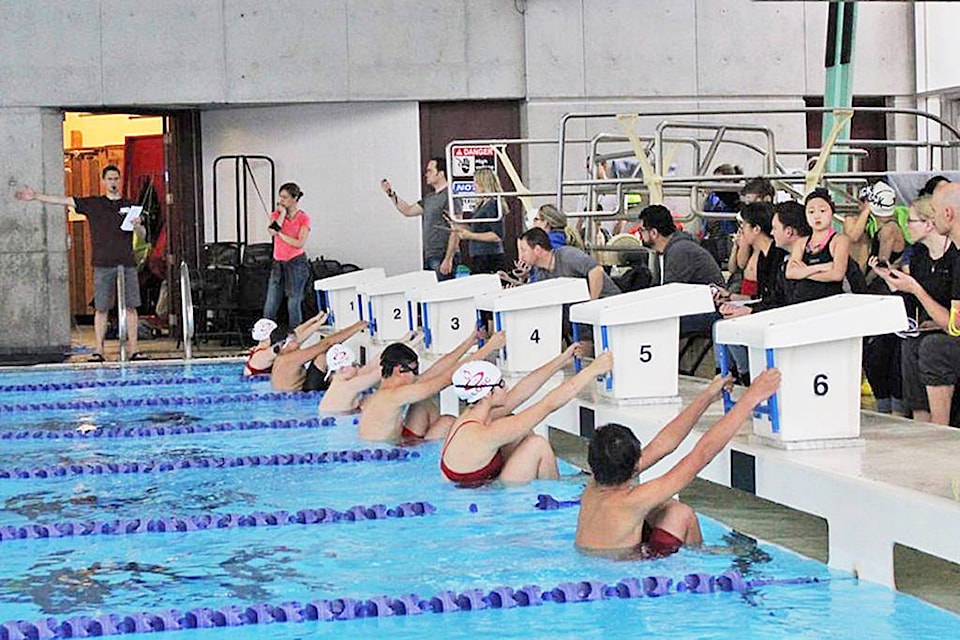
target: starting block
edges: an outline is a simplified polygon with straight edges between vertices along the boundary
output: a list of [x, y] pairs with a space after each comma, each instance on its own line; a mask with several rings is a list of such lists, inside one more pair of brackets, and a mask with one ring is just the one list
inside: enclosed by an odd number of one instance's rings
[[437, 284], [435, 271], [420, 270], [378, 280], [357, 287], [357, 300], [360, 310], [360, 319], [365, 320], [369, 323], [369, 334], [373, 342], [384, 344], [400, 340], [414, 325], [411, 308], [407, 301], [406, 291]]
[[327, 324], [333, 325], [334, 329], [339, 331], [361, 320], [361, 311], [357, 303], [357, 288], [375, 282], [384, 280], [386, 277], [383, 268], [372, 268], [345, 273], [314, 281], [314, 288], [317, 298], [318, 308], [328, 311]]
[[[573, 305], [570, 310], [570, 320], [573, 324], [574, 340], [579, 340], [579, 323], [592, 325], [596, 352], [611, 350], [615, 356], [613, 370], [597, 383], [599, 396], [621, 402], [648, 401], [656, 399], [676, 400], [679, 396], [677, 371], [679, 364], [679, 316], [713, 312], [715, 307], [709, 286], [703, 285], [672, 283]], [[575, 364], [575, 371], [580, 369], [579, 359]]]
[[590, 300], [586, 280], [582, 278], [557, 278], [481, 295], [476, 298], [478, 317], [481, 311], [492, 311], [496, 331], [506, 331], [506, 345], [502, 350], [500, 359], [501, 369], [505, 374], [527, 373], [539, 367], [560, 354], [562, 345], [562, 327], [563, 305]]
[[421, 328], [424, 334], [423, 344], [426, 353], [438, 357], [450, 352], [469, 336], [476, 333], [476, 321], [477, 309], [475, 299], [479, 295], [499, 293], [502, 289], [499, 276], [492, 274], [477, 274], [462, 278], [452, 279], [409, 291], [407, 298], [410, 329]]
[[[903, 301], [899, 297], [856, 294], [842, 294], [718, 322], [714, 325], [714, 342], [720, 346], [721, 370], [727, 371], [726, 344], [739, 344], [748, 346], [751, 376], [769, 367], [777, 367], [782, 375], [781, 387], [767, 402], [757, 408], [753, 418], [754, 438], [766, 444], [788, 449], [848, 446], [860, 444], [860, 400], [862, 337], [892, 333], [907, 329], [908, 323]], [[727, 412], [733, 406], [729, 394], [724, 393], [724, 407]]]

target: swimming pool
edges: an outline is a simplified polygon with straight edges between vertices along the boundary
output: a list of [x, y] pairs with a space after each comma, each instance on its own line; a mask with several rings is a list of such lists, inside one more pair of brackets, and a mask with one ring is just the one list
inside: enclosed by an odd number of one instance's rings
[[[452, 608], [457, 595], [466, 593], [459, 611], [324, 621], [287, 622], [177, 631], [175, 638], [294, 638], [370, 634], [393, 637], [469, 637], [487, 635], [555, 638], [653, 634], [662, 637], [947, 637], [960, 635], [960, 617], [767, 544], [756, 544], [710, 519], [700, 519], [710, 551], [683, 551], [667, 559], [627, 563], [582, 556], [572, 548], [577, 509], [538, 510], [538, 493], [569, 501], [577, 497], [584, 481], [567, 466], [564, 480], [511, 488], [457, 489], [439, 480], [437, 443], [404, 450], [358, 441], [350, 416], [331, 423], [316, 416], [317, 397], [273, 397], [265, 380], [241, 380], [236, 363], [108, 369], [19, 371], [0, 373], [0, 621], [45, 619], [62, 633], [76, 617], [117, 615], [115, 623], [133, 628], [165, 617], [200, 624], [311, 614], [340, 612], [338, 599], [356, 599], [364, 616], [414, 594], [437, 608]], [[597, 581], [613, 586], [626, 577], [668, 576], [675, 584], [661, 597], [609, 598], [586, 602], [492, 608], [476, 598], [503, 586], [537, 585], [547, 592], [567, 582]], [[676, 583], [691, 573], [715, 575], [737, 567], [747, 580], [813, 578], [819, 581], [758, 586], [748, 592], [678, 593]], [[101, 435], [69, 436], [81, 425], [97, 426]], [[63, 537], [21, 538], [10, 532], [43, 532]], [[0, 629], [0, 639], [19, 632], [11, 621]], [[79, 628], [90, 629], [89, 621], [75, 620]]]

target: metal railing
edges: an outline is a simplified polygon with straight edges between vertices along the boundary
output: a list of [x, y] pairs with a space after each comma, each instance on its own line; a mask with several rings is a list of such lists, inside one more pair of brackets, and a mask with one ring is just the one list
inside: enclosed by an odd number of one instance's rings
[[[118, 318], [119, 361], [124, 363], [127, 359], [126, 347], [129, 328], [127, 326], [127, 313], [125, 297], [125, 276], [124, 265], [116, 266], [117, 272], [116, 279]], [[136, 331], [137, 327], [132, 329]]]
[[191, 281], [188, 267], [186, 262], [182, 261], [180, 267], [181, 311], [181, 329], [185, 360], [190, 360], [192, 357], [192, 344], [195, 331], [194, 318], [194, 308], [192, 298], [192, 294]]

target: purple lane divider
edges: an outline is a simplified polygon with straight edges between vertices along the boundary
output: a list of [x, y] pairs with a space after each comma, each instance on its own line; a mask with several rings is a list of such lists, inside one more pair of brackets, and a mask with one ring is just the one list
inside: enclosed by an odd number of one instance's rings
[[325, 524], [428, 516], [436, 512], [436, 507], [428, 502], [403, 502], [391, 508], [381, 504], [367, 506], [358, 505], [342, 512], [331, 508], [303, 509], [291, 514], [287, 511], [213, 514], [204, 514], [197, 516], [178, 516], [174, 515], [126, 518], [103, 521], [71, 521], [48, 524], [31, 523], [17, 526], [0, 526], [0, 542], [30, 539], [101, 535], [128, 535], [144, 533], [171, 533], [242, 527], [260, 527]]
[[0, 479], [42, 479], [81, 475], [95, 475], [168, 472], [181, 469], [200, 468], [228, 468], [258, 466], [285, 466], [361, 462], [382, 462], [403, 460], [421, 457], [418, 452], [400, 448], [380, 449], [343, 450], [301, 454], [281, 454], [228, 457], [213, 456], [209, 457], [179, 458], [155, 461], [111, 463], [69, 463], [25, 469], [20, 467], [0, 468]]
[[199, 384], [216, 384], [221, 382], [222, 378], [218, 376], [202, 377], [195, 377], [179, 376], [180, 377], [106, 380], [89, 380], [59, 383], [36, 383], [5, 385], [0, 385], [0, 392], [20, 392], [53, 391], [101, 388], [178, 385]]
[[76, 431], [22, 430], [0, 432], [0, 440], [47, 439], [51, 440], [70, 439], [126, 438], [163, 436], [271, 429], [291, 429], [329, 427], [337, 425], [335, 419], [310, 418], [305, 420], [277, 419], [266, 421], [257, 420], [234, 422], [222, 422], [210, 424], [170, 425], [158, 426], [122, 427], [95, 430], [81, 433]]
[[277, 604], [228, 605], [217, 609], [202, 607], [186, 610], [168, 609], [155, 612], [141, 612], [125, 615], [109, 613], [95, 617], [77, 616], [62, 620], [47, 618], [34, 622], [11, 620], [0, 625], [0, 640], [20, 640], [30, 638], [82, 637], [156, 632], [194, 628], [231, 627], [277, 623], [298, 623], [312, 621], [342, 621], [360, 618], [417, 615], [428, 613], [447, 613], [534, 606], [549, 602], [555, 604], [580, 603], [611, 599], [653, 597], [675, 593], [745, 592], [756, 585], [820, 583], [816, 578], [747, 581], [735, 569], [716, 576], [703, 573], [689, 574], [675, 581], [677, 588], [671, 592], [672, 579], [664, 576], [626, 578], [613, 585], [594, 580], [562, 583], [552, 588], [528, 585], [515, 589], [508, 586], [468, 589], [462, 592], [444, 591], [427, 598], [412, 593], [395, 596], [378, 596], [363, 600], [340, 598], [303, 603], [292, 601]]
[[565, 501], [558, 500], [548, 494], [538, 494], [537, 498], [538, 498], [535, 508], [542, 510], [554, 510], [576, 506], [580, 504], [580, 499]]
[[0, 413], [9, 413], [60, 410], [88, 410], [108, 408], [153, 407], [170, 407], [212, 405], [245, 402], [278, 401], [292, 399], [317, 398], [323, 396], [321, 391], [246, 393], [226, 395], [154, 397], [126, 399], [92, 400], [57, 402], [3, 404], [0, 408]]

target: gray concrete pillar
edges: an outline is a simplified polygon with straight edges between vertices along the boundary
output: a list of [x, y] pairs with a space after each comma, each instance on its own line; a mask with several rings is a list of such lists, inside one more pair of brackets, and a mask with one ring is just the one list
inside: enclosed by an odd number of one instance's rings
[[70, 321], [66, 223], [65, 208], [18, 201], [13, 196], [16, 185], [27, 184], [44, 193], [63, 194], [64, 188], [62, 117], [59, 110], [36, 108], [0, 108], [0, 175], [0, 289], [0, 364], [22, 361], [60, 361], [70, 345]]

